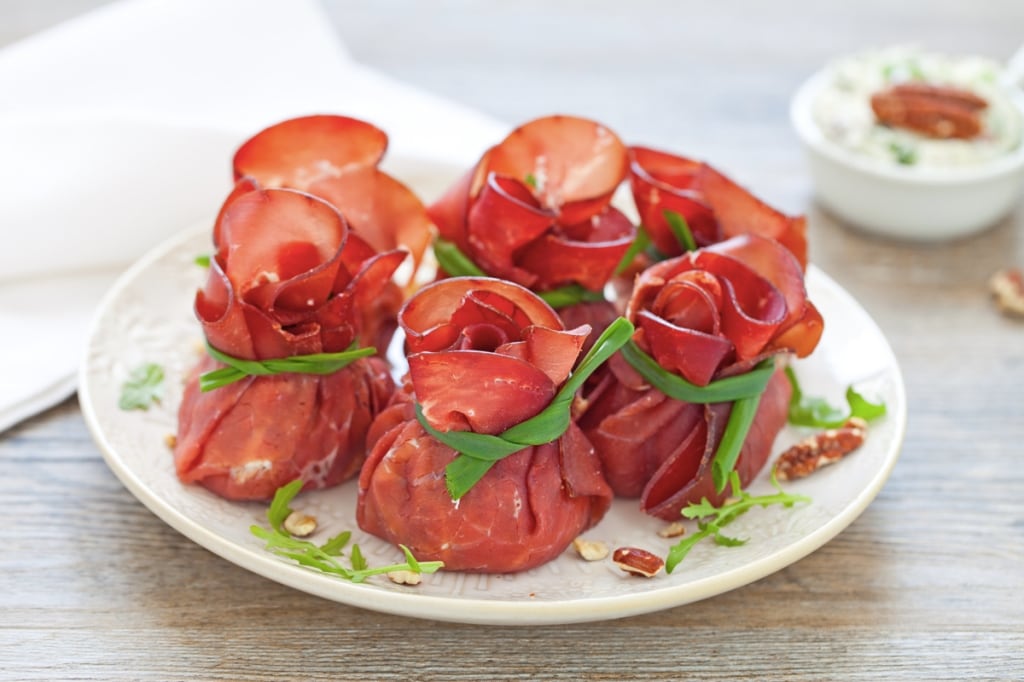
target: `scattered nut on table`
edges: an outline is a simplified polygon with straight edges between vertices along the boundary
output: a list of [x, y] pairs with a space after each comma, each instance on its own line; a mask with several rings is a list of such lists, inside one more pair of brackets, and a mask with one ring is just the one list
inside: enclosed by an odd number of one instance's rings
[[807, 476], [824, 466], [836, 462], [860, 447], [866, 438], [868, 424], [862, 419], [852, 416], [841, 427], [827, 430], [812, 436], [794, 445], [781, 454], [775, 465], [775, 474], [779, 480], [791, 480]]
[[177, 436], [174, 434], [169, 434], [165, 436], [164, 441], [167, 447], [171, 449], [175, 449], [177, 442]]
[[615, 550], [613, 554], [613, 562], [623, 570], [629, 573], [650, 578], [659, 573], [664, 566], [664, 562], [662, 558], [646, 550], [633, 547], [622, 547]]
[[315, 517], [306, 514], [298, 511], [292, 511], [285, 520], [283, 524], [286, 531], [292, 535], [298, 537], [307, 537], [317, 530], [317, 521]]
[[581, 538], [576, 538], [572, 543], [574, 548], [580, 557], [587, 561], [598, 561], [606, 558], [609, 554], [609, 548], [606, 543], [598, 541], [588, 540]]
[[1006, 315], [1024, 317], [1024, 274], [1019, 268], [1009, 268], [997, 272], [989, 279], [989, 286], [999, 310]]

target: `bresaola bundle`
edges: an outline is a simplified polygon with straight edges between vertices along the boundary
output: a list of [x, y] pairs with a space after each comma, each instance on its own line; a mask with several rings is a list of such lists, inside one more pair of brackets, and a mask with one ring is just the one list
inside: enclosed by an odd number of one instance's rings
[[233, 162], [235, 179], [261, 187], [288, 188], [306, 192], [325, 200], [341, 212], [351, 229], [376, 251], [383, 252], [401, 248], [412, 256], [403, 266], [400, 276], [381, 290], [372, 302], [368, 301], [357, 311], [362, 317], [368, 343], [372, 343], [383, 352], [394, 331], [394, 316], [403, 301], [403, 289], [410, 289], [432, 236], [432, 225], [422, 202], [408, 187], [378, 168], [388, 146], [388, 136], [370, 123], [342, 116], [318, 115], [287, 120], [265, 129], [245, 142], [236, 153]]
[[[752, 377], [758, 371], [765, 377], [760, 389], [744, 392], [749, 425], [727, 470], [736, 469], [744, 486], [763, 468], [775, 438], [785, 424], [790, 393], [789, 383], [774, 363], [774, 356], [785, 353], [807, 356], [816, 346], [823, 328], [820, 315], [807, 298], [802, 271], [795, 257], [776, 241], [747, 234], [654, 265], [639, 275], [627, 308], [627, 317], [636, 324], [635, 346], [612, 358], [584, 394], [586, 412], [579, 422], [599, 453], [609, 482], [618, 496], [639, 497], [644, 512], [675, 521], [685, 505], [707, 496], [713, 503], [723, 500], [722, 486], [713, 486], [713, 464], [739, 401], [715, 399], [715, 381]], [[665, 394], [677, 383], [694, 398], [674, 399]]]
[[[616, 315], [602, 293], [635, 237], [636, 228], [622, 212], [610, 205], [614, 193], [627, 175], [627, 150], [618, 137], [603, 125], [586, 119], [567, 116], [551, 116], [528, 122], [489, 150], [472, 169], [442, 197], [429, 207], [429, 213], [439, 230], [438, 260], [448, 275], [484, 274], [512, 281], [533, 290], [558, 309], [570, 325], [589, 323], [599, 333]], [[451, 257], [454, 250], [461, 258]]]
[[[373, 425], [371, 437], [376, 441], [360, 476], [358, 519], [361, 528], [392, 542], [406, 545], [419, 559], [442, 560], [447, 569], [486, 572], [523, 571], [555, 558], [582, 532], [598, 522], [608, 510], [612, 495], [591, 444], [571, 420], [566, 431], [550, 442], [522, 448], [494, 463], [467, 492], [454, 501], [449, 469], [460, 454], [427, 431], [498, 435], [535, 416], [551, 404], [576, 363], [589, 327], [566, 330], [555, 312], [537, 296], [515, 284], [487, 278], [452, 278], [427, 286], [411, 298], [398, 317], [406, 336], [410, 370], [404, 387]], [[416, 404], [420, 409], [425, 425], [416, 417]]]
[[[366, 429], [395, 389], [387, 366], [372, 347], [358, 351], [367, 335], [359, 312], [391, 285], [391, 277], [406, 256], [401, 250], [378, 253], [353, 233], [335, 208], [315, 197], [288, 190], [256, 190], [244, 187], [231, 195], [215, 226], [216, 249], [206, 285], [196, 294], [195, 309], [210, 349], [189, 378], [180, 408], [175, 463], [181, 480], [199, 483], [228, 499], [267, 499], [281, 486], [299, 477], [310, 489], [334, 485], [356, 474], [364, 457]], [[325, 359], [315, 356], [347, 352], [355, 356], [349, 364], [326, 374], [304, 372], [322, 370]], [[289, 360], [295, 365], [278, 374], [256, 364]]]

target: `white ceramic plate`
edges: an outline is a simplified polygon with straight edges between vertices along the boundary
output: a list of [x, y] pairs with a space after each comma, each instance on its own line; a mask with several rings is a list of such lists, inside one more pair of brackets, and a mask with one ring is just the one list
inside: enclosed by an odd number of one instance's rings
[[[127, 488], [158, 516], [192, 540], [241, 567], [300, 590], [359, 607], [410, 616], [460, 622], [516, 625], [565, 623], [616, 618], [678, 606], [743, 586], [793, 563], [823, 545], [853, 521], [878, 493], [897, 459], [905, 428], [906, 404], [902, 379], [894, 356], [882, 333], [861, 307], [837, 284], [812, 266], [808, 279], [811, 296], [826, 318], [826, 332], [814, 356], [795, 365], [806, 392], [829, 397], [837, 405], [850, 382], [888, 403], [889, 415], [872, 425], [867, 443], [850, 457], [786, 488], [813, 498], [813, 504], [791, 509], [754, 509], [729, 527], [732, 535], [751, 539], [744, 547], [726, 548], [707, 542], [697, 546], [672, 574], [646, 579], [627, 576], [609, 561], [586, 563], [570, 549], [556, 560], [530, 571], [512, 575], [484, 575], [438, 572], [414, 587], [394, 585], [382, 577], [357, 585], [305, 569], [269, 554], [249, 531], [249, 525], [265, 523], [265, 504], [227, 502], [199, 487], [180, 484], [165, 437], [176, 432], [176, 413], [186, 372], [196, 361], [202, 333], [192, 314], [192, 297], [206, 274], [192, 262], [196, 255], [210, 251], [209, 225], [199, 226], [174, 238], [150, 253], [124, 274], [104, 300], [94, 322], [80, 376], [79, 394], [84, 416], [108, 464]], [[321, 538], [349, 529], [372, 565], [394, 563], [401, 555], [394, 547], [359, 530], [355, 521], [356, 484], [353, 480], [335, 489], [303, 494], [294, 505], [318, 517]], [[672, 542], [656, 535], [665, 523], [640, 514], [633, 500], [617, 500], [604, 520], [585, 535], [613, 546], [640, 546], [665, 556]], [[153, 361], [165, 367], [167, 395], [162, 404], [145, 412], [124, 412], [117, 405], [121, 384], [133, 367]], [[451, 174], [428, 164], [401, 164], [392, 171], [430, 197], [450, 180]], [[788, 427], [776, 442], [776, 453], [807, 433]], [[764, 474], [749, 489], [756, 494], [771, 489]]]

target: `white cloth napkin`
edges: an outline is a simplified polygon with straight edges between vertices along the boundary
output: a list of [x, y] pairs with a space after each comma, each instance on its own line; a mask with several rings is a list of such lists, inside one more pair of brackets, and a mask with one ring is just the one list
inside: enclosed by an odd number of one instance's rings
[[339, 43], [325, 14], [312, 0], [124, 0], [0, 50], [0, 188], [0, 360], [0, 432], [70, 395], [92, 313], [103, 292], [126, 265], [169, 234], [213, 215], [229, 187], [231, 151], [240, 141], [265, 126], [288, 117], [312, 113], [340, 113], [369, 120], [390, 133], [390, 154], [469, 165], [508, 128], [464, 107], [417, 90], [352, 62]]

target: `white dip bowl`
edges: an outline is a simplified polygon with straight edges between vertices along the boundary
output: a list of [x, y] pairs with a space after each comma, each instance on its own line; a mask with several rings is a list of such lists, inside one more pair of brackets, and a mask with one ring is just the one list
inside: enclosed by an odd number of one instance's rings
[[[938, 241], [971, 235], [995, 224], [1020, 204], [1024, 182], [1024, 95], [1005, 73], [988, 74], [983, 87], [994, 97], [989, 108], [1003, 117], [994, 124], [1007, 139], [985, 140], [974, 146], [962, 140], [930, 140], [913, 132], [891, 129], [875, 123], [870, 108], [870, 89], [883, 89], [891, 75], [891, 67], [873, 68], [887, 59], [918, 58], [920, 53], [897, 48], [875, 53], [870, 74], [877, 72], [876, 82], [857, 83], [850, 98], [843, 93], [829, 105], [838, 104], [838, 124], [827, 130], [821, 116], [823, 98], [832, 97], [838, 70], [861, 63], [846, 61], [817, 72], [800, 87], [791, 103], [791, 120], [805, 148], [818, 201], [837, 217], [863, 230], [893, 238], [918, 241]], [[937, 67], [927, 59], [942, 59], [934, 55], [923, 55], [920, 61], [911, 62], [920, 78], [918, 63], [933, 67], [928, 82], [961, 86], [949, 73], [958, 74], [941, 61]], [[898, 154], [903, 145], [916, 150], [909, 165]], [[838, 76], [849, 80], [849, 71]]]

